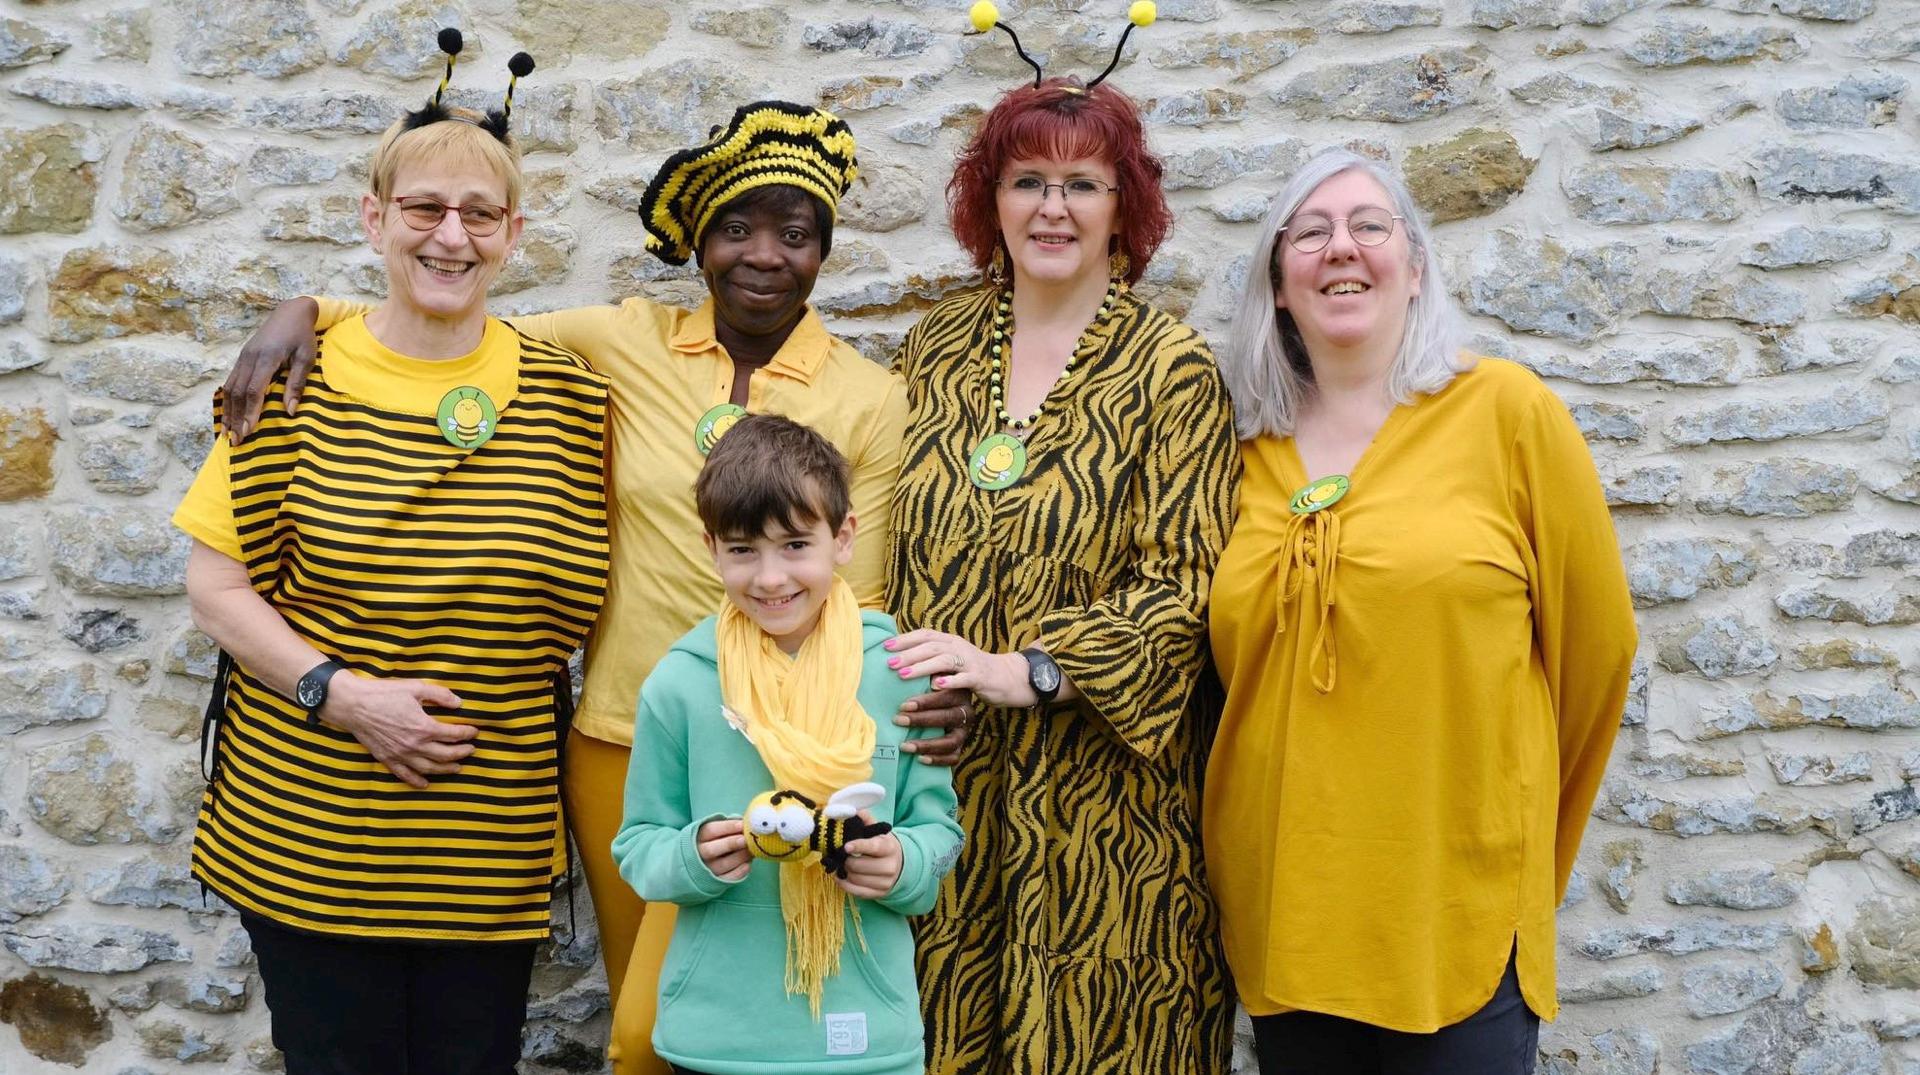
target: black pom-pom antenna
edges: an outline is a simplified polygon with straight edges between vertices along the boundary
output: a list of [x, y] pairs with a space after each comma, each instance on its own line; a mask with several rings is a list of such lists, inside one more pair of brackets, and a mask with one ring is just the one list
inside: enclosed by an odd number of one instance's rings
[[[433, 96], [423, 108], [408, 113], [405, 122], [407, 130], [454, 118], [442, 102], [451, 82], [457, 57], [464, 48], [463, 36], [457, 28], [447, 27], [438, 31], [437, 44], [446, 57], [444, 73]], [[508, 61], [510, 79], [502, 108], [488, 111], [485, 119], [480, 125], [504, 143], [509, 141], [509, 127], [515, 83], [535, 70], [535, 60], [525, 51], [514, 54]]]

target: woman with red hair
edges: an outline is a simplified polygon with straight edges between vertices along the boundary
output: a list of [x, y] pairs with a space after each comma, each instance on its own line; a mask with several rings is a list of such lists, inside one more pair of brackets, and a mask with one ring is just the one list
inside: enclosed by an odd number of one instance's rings
[[1052, 78], [1004, 95], [962, 154], [948, 189], [952, 230], [985, 274], [988, 286], [941, 302], [910, 331], [895, 362], [908, 387], [911, 416], [896, 499], [888, 585], [904, 634], [890, 645], [901, 676], [935, 676], [935, 687], [973, 692], [979, 715], [954, 777], [968, 842], [934, 912], [915, 922], [930, 1072], [1225, 1072], [1233, 1007], [1196, 833], [1205, 726], [1193, 702], [1206, 661], [1204, 612], [1210, 578], [1231, 524], [1238, 467], [1226, 388], [1199, 333], [1130, 293], [1172, 223], [1136, 106], [1114, 87]]

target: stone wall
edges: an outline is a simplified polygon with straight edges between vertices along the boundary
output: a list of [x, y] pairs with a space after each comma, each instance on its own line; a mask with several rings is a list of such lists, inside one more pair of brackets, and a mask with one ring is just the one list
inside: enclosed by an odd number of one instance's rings
[[[1220, 331], [1278, 178], [1319, 147], [1340, 143], [1401, 163], [1436, 220], [1453, 289], [1474, 316], [1482, 349], [1528, 362], [1564, 394], [1590, 439], [1613, 503], [1645, 640], [1623, 733], [1562, 922], [1563, 1017], [1541, 1042], [1552, 1075], [1920, 1073], [1920, 709], [1913, 669], [1920, 658], [1920, 140], [1909, 88], [1920, 68], [1920, 0], [1166, 0], [1117, 77], [1151, 115], [1180, 224], [1142, 289], [1212, 333]], [[943, 226], [940, 184], [971, 120], [1025, 70], [1001, 37], [965, 37], [964, 0], [676, 3], [594, 0], [8, 0], [0, 8], [0, 909], [0, 1071], [275, 1071], [257, 975], [232, 915], [204, 901], [183, 865], [200, 781], [194, 747], [212, 656], [180, 597], [187, 542], [166, 521], [208, 445], [208, 393], [247, 330], [275, 299], [306, 291], [375, 294], [381, 276], [351, 214], [376, 132], [431, 90], [438, 25], [467, 29], [460, 99], [490, 104], [516, 47], [539, 57], [515, 115], [531, 174], [526, 240], [499, 288], [498, 309], [523, 311], [644, 294], [692, 302], [698, 280], [645, 257], [632, 207], [657, 161], [754, 96], [817, 100], [840, 110], [861, 137], [863, 173], [816, 297], [836, 329], [883, 356], [920, 309], [971, 280]], [[527, 1070], [598, 1071], [607, 998], [584, 905], [579, 938], [542, 961]], [[1122, 25], [1120, 0], [1031, 0], [1002, 5], [1058, 72], [1097, 72]]]

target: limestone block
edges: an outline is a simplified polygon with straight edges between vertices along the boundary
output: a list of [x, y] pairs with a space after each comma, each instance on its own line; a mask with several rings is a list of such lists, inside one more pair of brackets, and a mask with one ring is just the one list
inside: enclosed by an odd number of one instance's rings
[[1561, 183], [1576, 217], [1595, 224], [1643, 224], [1679, 221], [1728, 221], [1740, 216], [1740, 192], [1735, 180], [1729, 174], [1708, 168], [1655, 165], [1603, 165], [1572, 170]]
[[252, 0], [239, 6], [222, 0], [177, 0], [171, 5], [180, 24], [175, 57], [182, 69], [193, 74], [215, 77], [251, 74], [267, 78], [280, 78], [319, 66], [325, 59], [317, 27], [302, 0]]
[[763, 49], [772, 48], [788, 38], [788, 14], [775, 7], [761, 6], [739, 10], [703, 9], [695, 12], [691, 22], [692, 27], [700, 32], [730, 38], [749, 47]]
[[289, 242], [322, 242], [344, 247], [359, 247], [369, 242], [360, 217], [360, 197], [339, 192], [281, 202], [268, 207], [262, 229], [263, 237], [270, 240]]
[[186, 861], [166, 860], [149, 856], [121, 860], [110, 866], [95, 870], [86, 877], [87, 896], [93, 903], [109, 906], [124, 906], [150, 909], [175, 908], [197, 912], [209, 909], [199, 885], [190, 875]]
[[1852, 813], [1854, 832], [1858, 834], [1874, 831], [1885, 826], [1911, 820], [1920, 816], [1920, 793], [1911, 785], [1904, 784], [1899, 787], [1875, 793], [1865, 802], [1855, 807]]
[[49, 1063], [81, 1068], [95, 1049], [113, 1036], [107, 1009], [95, 1005], [88, 990], [35, 972], [0, 983], [0, 1021], [14, 1025], [22, 1047], [33, 1056]]
[[1872, 780], [1871, 754], [1862, 750], [1844, 755], [1818, 754], [1796, 754], [1774, 751], [1767, 754], [1768, 761], [1777, 781], [1783, 785], [1810, 787], [1834, 785]]
[[1880, 346], [1880, 339], [1874, 334], [1802, 327], [1763, 342], [1759, 350], [1760, 364], [1766, 373], [1789, 373], [1812, 369], [1828, 369], [1856, 364], [1870, 359]]
[[201, 387], [215, 370], [206, 354], [181, 354], [141, 345], [128, 344], [102, 348], [63, 362], [58, 372], [70, 392], [85, 396], [104, 396], [129, 402], [168, 406], [205, 391]]
[[0, 503], [42, 496], [51, 491], [54, 484], [53, 464], [58, 436], [42, 406], [0, 406]]
[[98, 669], [90, 663], [76, 662], [59, 663], [32, 662], [0, 670], [0, 734], [10, 734], [27, 727], [69, 723], [95, 719], [105, 714], [112, 690], [101, 681]]
[[1576, 950], [1591, 959], [1607, 960], [1651, 952], [1680, 955], [1713, 950], [1769, 951], [1786, 936], [1787, 927], [1777, 923], [1736, 923], [1713, 917], [1701, 917], [1670, 924], [1639, 923], [1590, 931], [1586, 937], [1575, 944]]
[[1655, 270], [1646, 283], [1652, 311], [1670, 316], [1731, 320], [1743, 324], [1770, 327], [1784, 327], [1798, 323], [1807, 315], [1805, 290], [1759, 275], [1710, 269], [1694, 270], [1663, 267]]
[[[413, 103], [403, 106], [398, 98], [364, 92], [319, 91], [294, 94], [261, 96], [249, 99], [242, 121], [248, 126], [292, 134], [326, 133], [331, 134], [378, 134], [383, 132], [406, 107], [418, 107]], [[516, 117], [520, 114], [519, 98], [523, 95], [516, 91]]]
[[1794, 225], [1752, 243], [1741, 256], [1741, 263], [1767, 269], [1775, 269], [1830, 264], [1885, 250], [1890, 243], [1890, 234], [1885, 228]]
[[1659, 645], [1659, 660], [1664, 667], [1674, 672], [1695, 672], [1710, 678], [1725, 678], [1765, 671], [1778, 661], [1778, 653], [1763, 632], [1738, 613], [1714, 616], [1686, 624], [1664, 635]]
[[1660, 967], [1650, 966], [1624, 971], [1602, 971], [1584, 978], [1576, 978], [1563, 972], [1559, 987], [1559, 1000], [1564, 1004], [1577, 1004], [1644, 997], [1652, 995], [1664, 987], [1665, 977]]
[[281, 299], [312, 290], [304, 275], [272, 259], [221, 248], [193, 250], [181, 256], [163, 249], [108, 246], [71, 249], [61, 258], [47, 284], [50, 339], [70, 343], [142, 333], [189, 335], [202, 342], [232, 338], [250, 328]]
[[1852, 284], [1842, 299], [1854, 313], [1863, 317], [1890, 317], [1911, 324], [1920, 325], [1920, 257], [1909, 255], [1903, 264], [1891, 271]]
[[870, 232], [889, 232], [925, 218], [929, 204], [929, 189], [935, 189], [920, 175], [906, 166], [892, 163], [880, 163], [862, 169], [840, 206], [840, 225], [850, 228]]
[[1719, 538], [1650, 539], [1625, 549], [1629, 585], [1636, 607], [1646, 607], [1689, 599], [1704, 590], [1741, 586], [1753, 580], [1759, 569], [1759, 554], [1751, 546]]
[[35, 232], [77, 233], [85, 229], [92, 220], [94, 199], [100, 183], [98, 166], [108, 152], [105, 140], [94, 130], [71, 122], [33, 128], [0, 128], [0, 234]]
[[1885, 72], [1854, 73], [1836, 85], [1783, 90], [1776, 99], [1777, 110], [1790, 128], [1861, 128], [1881, 126], [1893, 121], [1909, 87], [1905, 79]]
[[1755, 963], [1731, 961], [1722, 961], [1692, 967], [1683, 975], [1682, 984], [1689, 1014], [1696, 1018], [1706, 1018], [1745, 1010], [1765, 999], [1778, 995], [1784, 986], [1784, 977], [1776, 966], [1769, 962]]
[[1777, 865], [1765, 861], [1720, 868], [1673, 880], [1666, 887], [1665, 894], [1668, 901], [1679, 906], [1704, 906], [1746, 911], [1766, 910], [1784, 907], [1798, 899], [1804, 888], [1803, 880], [1781, 872]]
[[1638, 840], [1615, 840], [1603, 845], [1600, 858], [1603, 868], [1598, 875], [1598, 885], [1603, 898], [1617, 913], [1628, 914], [1635, 892], [1635, 878], [1644, 869], [1643, 846]]
[[1407, 122], [1441, 115], [1479, 100], [1492, 70], [1485, 52], [1478, 47], [1461, 48], [1448, 46], [1371, 62], [1325, 65], [1293, 79], [1272, 98], [1307, 119], [1355, 119], [1394, 122]]
[[159, 487], [159, 479], [167, 470], [167, 460], [147, 438], [121, 430], [121, 432], [89, 432], [81, 437], [81, 472], [92, 487], [105, 493], [149, 493]]
[[858, 20], [807, 24], [802, 30], [801, 41], [806, 47], [822, 53], [857, 51], [869, 56], [890, 59], [908, 58], [923, 53], [935, 42], [934, 32], [922, 24], [902, 21], [866, 18]]
[[555, 222], [529, 223], [523, 230], [520, 241], [493, 284], [492, 294], [507, 294], [559, 282], [564, 279], [572, 264], [577, 242], [575, 232], [570, 226]]
[[89, 653], [99, 653], [129, 645], [144, 638], [145, 634], [138, 620], [119, 609], [107, 608], [80, 609], [68, 615], [60, 627], [62, 637]]
[[1209, 145], [1191, 151], [1169, 154], [1163, 159], [1165, 188], [1170, 191], [1189, 189], [1213, 189], [1242, 178], [1267, 178], [1291, 173], [1307, 160], [1309, 154], [1306, 144], [1294, 138], [1247, 145]]
[[1524, 102], [1536, 105], [1556, 105], [1556, 121], [1567, 123], [1578, 133], [1589, 149], [1597, 151], [1642, 148], [1673, 142], [1705, 127], [1706, 118], [1697, 112], [1656, 99], [1632, 87], [1601, 83], [1560, 72], [1537, 77], [1512, 88], [1511, 93]]
[[1760, 150], [1753, 159], [1752, 174], [1760, 195], [1792, 203], [1822, 200], [1876, 205], [1903, 214], [1920, 214], [1920, 166], [1898, 156], [1878, 157], [1861, 153], [1817, 149], [1804, 145], [1771, 145]]
[[327, 182], [335, 178], [340, 172], [339, 163], [331, 157], [299, 147], [276, 145], [262, 145], [253, 150], [247, 161], [248, 178], [257, 185], [303, 185]]
[[107, 12], [92, 17], [87, 21], [94, 55], [98, 58], [128, 60], [142, 65], [149, 59], [151, 48], [151, 11], [146, 8], [134, 8]]
[[860, 75], [830, 80], [821, 86], [819, 94], [820, 106], [840, 114], [859, 113], [913, 102], [921, 96], [925, 87], [924, 81], [918, 78], [903, 80], [897, 77], [882, 75]]
[[1920, 899], [1884, 896], [1871, 899], [1864, 903], [1849, 938], [1849, 948], [1855, 975], [1865, 983], [1905, 989], [1920, 989]]
[[1230, 122], [1238, 122], [1246, 117], [1247, 98], [1241, 94], [1217, 88], [1208, 88], [1145, 98], [1139, 102], [1144, 120], [1150, 124], [1183, 127], [1201, 127]]
[[8, 17], [0, 19], [0, 69], [18, 68], [51, 59], [70, 48], [71, 42], [58, 32], [23, 20]]
[[814, 303], [819, 310], [846, 319], [883, 316], [927, 309], [946, 296], [979, 283], [979, 275], [969, 266], [955, 263], [939, 266], [928, 272], [914, 272], [903, 278], [876, 280], [822, 296], [816, 293]]
[[1641, 1026], [1606, 1030], [1574, 1045], [1551, 1035], [1542, 1035], [1539, 1075], [1655, 1075], [1662, 1070], [1660, 1043], [1653, 1033]]
[[195, 413], [182, 415], [164, 416], [155, 425], [157, 440], [182, 464], [197, 471], [211, 449], [215, 434], [209, 416]]
[[1811, 830], [1830, 835], [1835, 831], [1834, 812], [1826, 807], [1818, 810], [1772, 796], [1743, 797], [1686, 801], [1665, 798], [1639, 788], [1608, 787], [1596, 805], [1593, 816], [1615, 823], [1686, 837], [1731, 834], [1771, 833], [1794, 834]]
[[238, 208], [237, 185], [242, 162], [223, 147], [204, 143], [178, 131], [149, 121], [139, 129], [128, 152], [118, 197], [112, 207], [116, 216], [133, 231], [150, 231], [171, 228], [221, 215]]
[[726, 123], [737, 104], [763, 97], [747, 79], [731, 71], [693, 59], [684, 59], [645, 71], [637, 77], [600, 82], [593, 87], [596, 126], [601, 138], [621, 141], [634, 150], [669, 151], [702, 141], [711, 126]]
[[187, 1026], [171, 1020], [154, 1020], [138, 1024], [135, 1029], [145, 1054], [153, 1059], [175, 1061], [181, 1063], [216, 1063], [226, 1060], [232, 1051], [225, 1042], [196, 1026]]
[[221, 968], [236, 968], [256, 966], [257, 961], [252, 952], [249, 935], [244, 928], [237, 927], [230, 930], [219, 944], [214, 957], [214, 966]]
[[249, 976], [226, 973], [194, 972], [184, 976], [165, 980], [160, 990], [161, 999], [176, 1009], [213, 1014], [226, 1014], [244, 1010], [251, 995]]
[[157, 963], [189, 961], [190, 956], [177, 939], [168, 933], [120, 925], [78, 922], [60, 926], [13, 927], [0, 932], [0, 943], [29, 966], [99, 974], [126, 973]]
[[38, 915], [61, 905], [70, 893], [72, 886], [64, 871], [57, 863], [30, 849], [11, 845], [0, 846], [0, 924], [12, 924], [28, 916]]
[[1643, 413], [1636, 409], [1618, 404], [1595, 401], [1570, 403], [1569, 411], [1584, 437], [1589, 441], [1639, 442], [1645, 438], [1647, 427]]
[[1867, 389], [1843, 388], [1827, 396], [1774, 402], [1760, 401], [1739, 401], [1675, 416], [1666, 429], [1667, 438], [1676, 445], [1695, 445], [1733, 441], [1767, 442], [1799, 437], [1844, 433], [1854, 437], [1877, 437], [1885, 433], [1890, 407], [1889, 399], [1881, 393]]
[[1902, 24], [1880, 26], [1854, 39], [1850, 50], [1854, 55], [1870, 59], [1882, 60], [1897, 59], [1920, 53], [1920, 20], [1913, 20]]
[[1885, 648], [1865, 642], [1849, 639], [1832, 639], [1823, 641], [1804, 643], [1796, 647], [1791, 654], [1794, 667], [1806, 670], [1849, 668], [1894, 667], [1900, 663], [1898, 656]]
[[191, 540], [171, 526], [168, 510], [137, 507], [95, 508], [60, 509], [50, 519], [48, 534], [55, 576], [76, 593], [121, 596], [161, 596], [183, 593], [184, 564]]
[[184, 630], [169, 649], [165, 669], [168, 673], [210, 682], [213, 678], [217, 667], [218, 647], [204, 634], [195, 628], [190, 627]]
[[1569, 248], [1553, 237], [1533, 237], [1515, 228], [1499, 228], [1490, 233], [1475, 251], [1464, 297], [1471, 312], [1494, 316], [1518, 331], [1588, 342], [1611, 331], [1618, 319], [1638, 308], [1640, 291], [1636, 281], [1639, 255], [1626, 242]]
[[1595, 385], [1650, 383], [1681, 385], [1724, 385], [1738, 383], [1739, 346], [1733, 339], [1692, 336], [1658, 336], [1626, 340], [1607, 347], [1546, 356], [1522, 355], [1520, 360], [1542, 376]]
[[[1317, 35], [1310, 29], [1263, 29], [1203, 34], [1181, 38], [1148, 52], [1148, 61], [1154, 67], [1169, 70], [1181, 70], [1203, 67], [1229, 75], [1234, 80], [1244, 79], [1282, 64], [1315, 40]], [[1365, 6], [1380, 8], [1405, 5], [1374, 4]]]
[[1677, 750], [1658, 754], [1635, 752], [1631, 758], [1628, 771], [1635, 777], [1669, 783], [1696, 777], [1739, 776], [1745, 773], [1745, 762], [1738, 758], [1719, 758], [1708, 755]]
[[1836, 1026], [1814, 1017], [1802, 1001], [1768, 1000], [1747, 1011], [1731, 1029], [1690, 1046], [1686, 1053], [1689, 1070], [1700, 1075], [1877, 1075], [1882, 1071], [1879, 1046], [1856, 1027]]
[[1794, 587], [1780, 593], [1774, 601], [1778, 610], [1789, 619], [1816, 619], [1839, 623], [1853, 623], [1868, 626], [1920, 624], [1920, 590], [1901, 587], [1869, 595], [1851, 596], [1842, 595], [1822, 587]]
[[[444, 26], [461, 26], [465, 21], [458, 6], [446, 0], [406, 0], [367, 16], [355, 32], [332, 52], [333, 64], [398, 79], [418, 79], [443, 70], [444, 56], [437, 47], [437, 32]], [[464, 38], [461, 63], [473, 63], [470, 72], [493, 66], [474, 63], [485, 56], [483, 40], [471, 33]], [[549, 21], [559, 21], [577, 4], [548, 4]], [[605, 20], [602, 30], [611, 34], [624, 23], [619, 20]], [[557, 62], [561, 59], [536, 52], [536, 59]]]
[[1537, 162], [1524, 154], [1510, 133], [1473, 127], [1444, 141], [1417, 146], [1408, 151], [1404, 167], [1405, 182], [1423, 210], [1437, 223], [1491, 214], [1521, 194]]
[[1799, 31], [1771, 25], [1743, 26], [1725, 29], [1702, 23], [1663, 19], [1631, 41], [1623, 50], [1625, 57], [1641, 66], [1658, 68], [1706, 64], [1738, 64], [1759, 60], [1792, 61], [1806, 55], [1810, 46], [1808, 38]]
[[1857, 473], [1850, 467], [1807, 459], [1777, 459], [1736, 464], [1714, 470], [1713, 486], [1694, 501], [1697, 509], [1705, 513], [1762, 517], [1803, 518], [1818, 513], [1847, 510], [1852, 504], [1859, 483]]
[[1705, 719], [1701, 739], [1754, 730], [1776, 731], [1812, 725], [1870, 731], [1920, 729], [1920, 703], [1909, 690], [1881, 685], [1859, 693], [1806, 690], [1781, 694], [1765, 690], [1729, 706], [1726, 710]]

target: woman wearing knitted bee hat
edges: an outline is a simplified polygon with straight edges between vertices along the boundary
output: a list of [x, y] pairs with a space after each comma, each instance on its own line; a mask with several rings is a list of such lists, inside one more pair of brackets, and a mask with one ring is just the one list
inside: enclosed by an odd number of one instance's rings
[[[173, 519], [194, 540], [186, 577], [195, 622], [222, 647], [203, 748], [211, 769], [193, 840], [193, 876], [238, 911], [258, 962], [276, 1044], [291, 1075], [379, 1075], [406, 1070], [444, 1075], [508, 1075], [516, 1069], [535, 948], [547, 936], [558, 843], [558, 762], [571, 700], [566, 664], [601, 606], [608, 564], [603, 464], [607, 382], [576, 356], [525, 336], [486, 312], [487, 291], [520, 235], [521, 165], [508, 136], [512, 97], [490, 115], [442, 106], [445, 79], [429, 104], [392, 125], [373, 153], [359, 217], [387, 272], [386, 301], [327, 330], [298, 420], [284, 407], [284, 377], [272, 383], [256, 436], [237, 447], [218, 441]], [[461, 36], [443, 31], [449, 78]], [[515, 79], [533, 70], [524, 52], [509, 63]]]
[[[1195, 829], [1205, 722], [1193, 700], [1206, 663], [1204, 611], [1209, 581], [1232, 518], [1237, 461], [1225, 386], [1199, 333], [1130, 293], [1172, 223], [1135, 104], [1103, 79], [1047, 78], [1032, 59], [1036, 80], [1001, 97], [960, 157], [948, 191], [953, 232], [987, 276], [988, 287], [944, 300], [910, 331], [896, 360], [912, 403], [889, 569], [895, 616], [909, 632], [893, 642], [897, 672], [972, 691], [983, 708], [954, 777], [968, 842], [935, 910], [915, 922], [930, 1072], [1041, 1075], [1098, 1071], [1183, 1075], [1226, 1071], [1232, 1003]], [[976, 30], [1006, 28], [984, 2], [973, 9]], [[1152, 22], [1153, 4], [1135, 4], [1129, 29]]]
[[[609, 848], [620, 825], [638, 687], [674, 641], [721, 603], [722, 588], [703, 552], [702, 527], [689, 491], [712, 444], [744, 413], [778, 413], [808, 425], [827, 437], [851, 464], [852, 509], [860, 524], [846, 577], [862, 607], [879, 608], [884, 596], [884, 558], [906, 414], [905, 391], [897, 379], [830, 334], [807, 301], [830, 244], [837, 205], [856, 173], [854, 136], [843, 121], [817, 107], [766, 100], [742, 107], [706, 141], [672, 155], [649, 184], [639, 207], [649, 250], [668, 263], [698, 262], [709, 299], [693, 312], [642, 299], [514, 319], [518, 330], [574, 350], [611, 379], [609, 471], [613, 568], [605, 608], [588, 643], [583, 690], [562, 776], [569, 824], [592, 892], [615, 1012], [610, 1054], [619, 1073], [665, 1072], [650, 1046], [658, 971], [673, 927], [673, 905], [644, 906], [614, 867]], [[251, 340], [227, 383], [241, 389], [289, 358], [295, 379], [311, 352], [312, 326], [352, 315], [359, 307], [300, 299], [287, 303]], [[941, 759], [961, 741], [958, 734], [915, 742], [924, 758]], [[962, 719], [950, 712], [921, 712], [932, 724]]]

